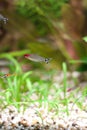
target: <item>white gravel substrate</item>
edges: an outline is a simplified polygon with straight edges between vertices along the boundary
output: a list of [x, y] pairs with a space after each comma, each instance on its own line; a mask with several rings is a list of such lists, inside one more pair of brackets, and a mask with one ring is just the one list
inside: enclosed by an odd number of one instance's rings
[[[56, 110], [57, 111], [53, 110], [49, 112], [48, 109], [49, 108], [48, 105], [44, 105], [43, 103], [42, 107], [39, 107], [38, 104], [30, 106], [25, 110], [23, 112], [23, 108], [21, 105], [20, 112], [13, 106], [9, 106], [6, 108], [0, 111], [0, 130], [87, 130], [87, 112], [78, 108], [75, 104], [73, 106], [73, 103], [69, 103], [68, 108], [69, 111], [69, 115], [68, 115], [65, 113], [56, 109]], [[63, 73], [60, 73], [60, 75], [54, 76], [56, 78], [53, 78], [55, 84], [56, 84], [58, 90], [58, 85], [60, 88], [60, 84], [62, 84], [63, 80]], [[67, 78], [68, 76], [69, 82], [66, 84], [70, 85], [71, 88], [77, 85], [74, 83], [72, 83], [72, 78], [71, 73], [68, 73], [68, 74]], [[72, 72], [73, 78], [75, 77], [79, 79], [80, 79], [79, 74], [74, 72], [73, 74]], [[87, 101], [86, 99], [83, 103], [83, 109], [86, 105], [87, 107]], [[77, 95], [77, 93], [73, 94], [78, 97], [77, 98], [81, 96], [81, 95], [80, 91]], [[34, 99], [34, 100], [38, 98], [37, 97], [36, 95], [32, 95], [31, 99], [35, 98]], [[60, 107], [59, 103], [58, 109], [63, 110], [64, 105]], [[86, 86], [81, 84], [80, 85], [83, 90], [83, 87], [81, 86]], [[52, 93], [56, 93], [55, 92], [52, 88]], [[50, 100], [54, 97], [51, 96], [51, 99], [49, 96], [49, 100]], [[85, 83], [86, 85], [87, 83], [87, 82]], [[69, 95], [69, 93], [66, 94]], [[82, 77], [84, 77], [83, 75]], [[59, 111], [59, 115], [58, 113]]]
[[[71, 113], [67, 116], [65, 112], [65, 114], [63, 113], [59, 115], [54, 112], [48, 112], [47, 108], [41, 107], [42, 108], [35, 107], [37, 106], [32, 106], [28, 108], [23, 112], [23, 111], [18, 112], [16, 108], [12, 106], [10, 106], [5, 109], [1, 112], [0, 113], [0, 130], [87, 130], [87, 112], [81, 110], [76, 106], [74, 105], [73, 109], [68, 112]], [[71, 103], [69, 107], [71, 107], [72, 104]]]

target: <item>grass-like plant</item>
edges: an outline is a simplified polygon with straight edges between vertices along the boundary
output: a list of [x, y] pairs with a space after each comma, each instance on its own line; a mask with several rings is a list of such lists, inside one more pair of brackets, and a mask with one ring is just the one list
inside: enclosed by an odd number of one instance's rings
[[[44, 69], [44, 73], [43, 73], [46, 77], [46, 72], [49, 78], [50, 77], [49, 79], [41, 79], [39, 76], [37, 79], [37, 74], [35, 74], [35, 70], [33, 71], [24, 72], [22, 71], [20, 63], [19, 64], [15, 57], [14, 59], [15, 53], [12, 53], [8, 54], [2, 54], [1, 57], [2, 58], [10, 59], [8, 60], [12, 62], [11, 63], [9, 67], [10, 72], [15, 73], [15, 75], [10, 76], [6, 78], [1, 78], [0, 81], [0, 89], [1, 87], [0, 95], [1, 99], [0, 101], [0, 105], [1, 107], [5, 107], [9, 105], [11, 105], [15, 106], [19, 111], [22, 105], [24, 109], [25, 109], [32, 104], [38, 105], [38, 107], [42, 107], [42, 106], [48, 110], [49, 111], [53, 111], [57, 114], [63, 113], [63, 112], [69, 115], [69, 102], [73, 100], [73, 104], [72, 109], [75, 103], [76, 104], [81, 108], [83, 108], [82, 102], [85, 98], [86, 94], [86, 90], [82, 91], [83, 96], [79, 99], [83, 99], [81, 100], [79, 100], [77, 96], [77, 98], [74, 97], [74, 93], [72, 91], [69, 96], [68, 94], [67, 96], [67, 67], [66, 63], [63, 63], [62, 65], [63, 69], [63, 73], [64, 77], [63, 80], [63, 84], [58, 87], [58, 85], [53, 82], [52, 79], [53, 72], [50, 72], [50, 70], [48, 74]], [[22, 53], [17, 54], [19, 55], [16, 54], [16, 56], [21, 55]], [[40, 74], [40, 71], [39, 72]]]

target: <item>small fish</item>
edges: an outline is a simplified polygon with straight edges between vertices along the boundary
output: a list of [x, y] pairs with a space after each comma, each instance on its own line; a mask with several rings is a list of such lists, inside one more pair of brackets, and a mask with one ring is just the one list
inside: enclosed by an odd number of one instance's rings
[[68, 89], [67, 92], [70, 92], [76, 89], [76, 86], [73, 87]]
[[48, 58], [42, 57], [38, 55], [34, 54], [25, 54], [24, 57], [32, 61], [38, 62], [42, 62], [49, 63], [49, 61], [53, 58]]
[[6, 78], [14, 75], [16, 74], [12, 74], [8, 73], [7, 74], [3, 74], [5, 75], [0, 76], [0, 78]]
[[6, 18], [2, 15], [0, 13], [0, 22], [1, 20], [4, 21], [5, 25], [7, 23], [8, 19], [9, 18]]

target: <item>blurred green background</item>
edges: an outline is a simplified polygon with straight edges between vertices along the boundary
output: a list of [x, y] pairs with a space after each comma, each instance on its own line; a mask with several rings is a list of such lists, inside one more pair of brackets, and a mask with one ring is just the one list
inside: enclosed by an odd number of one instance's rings
[[[6, 53], [10, 53], [21, 63], [22, 61], [21, 65], [25, 72], [29, 69], [32, 69], [44, 67], [48, 69], [57, 69], [55, 68], [61, 69], [61, 64], [62, 62], [66, 62], [69, 68], [73, 70], [79, 68], [79, 70], [85, 70], [87, 67], [86, 63], [81, 66], [81, 64], [70, 65], [72, 64], [69, 63], [71, 59], [78, 60], [78, 59], [83, 61], [86, 60], [87, 62], [87, 41], [83, 38], [87, 36], [87, 0], [11, 0], [0, 0], [0, 12], [4, 17], [8, 18], [7, 24], [4, 24], [1, 20], [0, 23], [0, 52], [1, 54]], [[40, 55], [46, 57], [50, 57], [54, 59], [50, 62], [50, 65], [37, 64], [33, 62], [29, 61], [26, 60], [23, 55], [27, 52], [39, 54]]]

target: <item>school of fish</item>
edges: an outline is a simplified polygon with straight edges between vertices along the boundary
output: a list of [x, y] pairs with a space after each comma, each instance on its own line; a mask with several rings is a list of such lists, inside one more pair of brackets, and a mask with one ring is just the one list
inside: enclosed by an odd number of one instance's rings
[[[52, 59], [53, 58], [46, 58], [36, 54], [25, 54], [24, 56], [25, 58], [35, 62], [44, 62], [48, 64]], [[9, 19], [0, 14], [0, 21], [1, 21], [5, 22], [3, 23], [6, 24], [8, 20]], [[5, 74], [1, 76], [0, 77], [1, 78], [5, 78], [15, 75], [14, 73], [12, 74], [8, 73], [6, 74]], [[73, 88], [70, 88], [66, 91], [69, 92], [73, 90]]]

